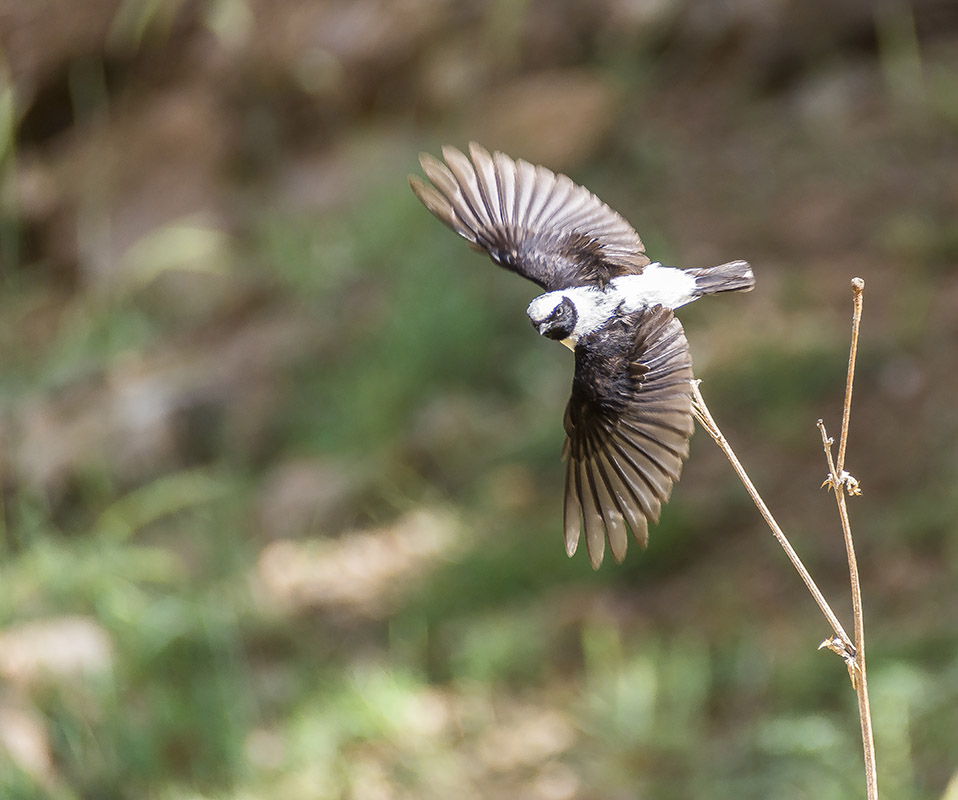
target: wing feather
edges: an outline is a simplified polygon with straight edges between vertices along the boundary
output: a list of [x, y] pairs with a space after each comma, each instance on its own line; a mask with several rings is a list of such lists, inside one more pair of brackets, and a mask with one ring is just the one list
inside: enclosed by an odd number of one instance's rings
[[[516, 199], [515, 214], [512, 220], [515, 232], [519, 232], [521, 221], [527, 221], [530, 217], [531, 204], [536, 196], [536, 179], [537, 175], [535, 167], [530, 163], [520, 159], [515, 162], [516, 168]], [[511, 161], [507, 156], [497, 152], [497, 157]]]
[[531, 235], [538, 235], [537, 227], [544, 208], [552, 196], [557, 180], [557, 175], [544, 167], [537, 165], [535, 169], [534, 193], [531, 199], [527, 217], [522, 221]]
[[640, 238], [628, 222], [584, 187], [577, 185], [568, 177], [497, 152], [491, 154], [479, 145], [471, 142], [468, 156], [449, 145], [442, 148], [444, 163], [424, 153], [419, 160], [432, 187], [415, 177], [410, 177], [411, 188], [431, 213], [473, 245], [488, 252], [494, 261], [550, 291], [584, 284], [603, 285], [618, 275], [637, 274], [650, 262]]
[[644, 468], [641, 452], [637, 458], [633, 449], [629, 447], [628, 440], [623, 437], [611, 437], [606, 446], [610, 457], [619, 468], [632, 491], [634, 500], [638, 502], [638, 509], [646, 519], [657, 522], [660, 514], [661, 502], [655, 488]]
[[[565, 213], [567, 206], [576, 201], [573, 195], [575, 185], [567, 176], [560, 174], [556, 176], [554, 187], [542, 208], [538, 219], [529, 224], [541, 230], [564, 230], [561, 220]], [[556, 224], [557, 218], [560, 224]]]
[[612, 457], [610, 451], [600, 451], [597, 457], [606, 474], [612, 476], [610, 480], [614, 489], [617, 506], [624, 516], [636, 539], [643, 548], [648, 544], [648, 527], [647, 516], [641, 512], [643, 505], [643, 499], [640, 489], [630, 480], [622, 466]]
[[478, 242], [483, 243], [486, 238], [483, 234], [496, 223], [490, 219], [481, 192], [475, 172], [467, 157], [459, 151], [450, 147], [443, 147], [442, 152], [449, 171], [453, 177], [459, 189], [458, 195], [459, 205], [454, 205], [457, 211], [464, 203], [467, 214], [477, 221], [477, 228], [474, 232]]
[[473, 142], [469, 146], [472, 163], [477, 180], [479, 192], [489, 218], [495, 226], [505, 227], [508, 223], [508, 218], [503, 219], [502, 208], [499, 193], [499, 181], [494, 161], [488, 153], [477, 144]]
[[566, 468], [563, 515], [563, 522], [565, 538], [566, 551], [569, 557], [573, 556], [577, 549], [581, 527], [581, 505], [576, 487], [572, 462], [567, 462]]
[[514, 235], [516, 222], [517, 174], [515, 162], [499, 153], [495, 154], [495, 174], [504, 224], [510, 235]]
[[686, 459], [694, 425], [691, 412], [692, 365], [682, 326], [667, 308], [657, 306], [617, 318], [603, 328], [580, 339], [576, 347], [576, 369], [565, 424], [568, 439], [563, 451], [567, 460], [565, 532], [567, 546], [578, 539], [580, 515], [568, 513], [568, 508], [582, 509], [581, 522], [593, 567], [601, 564], [606, 537], [616, 561], [624, 558], [627, 540], [626, 524], [643, 547], [648, 541], [648, 521], [656, 522]]
[[602, 517], [605, 522], [609, 544], [614, 558], [619, 564], [625, 559], [628, 542], [628, 533], [624, 516], [620, 507], [623, 497], [623, 488], [616, 481], [614, 472], [610, 469], [604, 452], [600, 449], [596, 451], [592, 466], [592, 472], [598, 505], [602, 510]]
[[424, 200], [421, 191], [428, 186], [411, 176], [410, 184], [417, 196], [434, 214], [448, 225], [447, 218], [454, 218], [458, 222], [451, 227], [470, 242], [476, 244], [482, 225], [465, 196], [456, 178], [446, 165], [427, 154], [422, 154], [420, 161], [428, 179], [445, 198], [441, 215], [431, 208]]
[[576, 489], [582, 509], [587, 548], [592, 565], [595, 569], [600, 565], [603, 558], [606, 533], [606, 527], [604, 519], [604, 510], [600, 507], [596, 493], [594, 482], [594, 477], [591, 466], [587, 460], [577, 462], [576, 477]]

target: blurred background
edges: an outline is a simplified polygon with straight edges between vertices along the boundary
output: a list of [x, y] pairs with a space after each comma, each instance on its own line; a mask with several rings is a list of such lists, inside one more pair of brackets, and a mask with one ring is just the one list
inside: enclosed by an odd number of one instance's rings
[[646, 0], [0, 0], [0, 793], [6, 798], [527, 798], [549, 800], [641, 798], [841, 798], [865, 796], [856, 704], [843, 663], [816, 645], [831, 633], [713, 442], [699, 430], [685, 472], [646, 549], [593, 573], [584, 552], [567, 560], [561, 536], [562, 420], [573, 365], [569, 352], [531, 331], [523, 310], [537, 290], [470, 251], [420, 206], [405, 183], [421, 152], [473, 140], [570, 174], [632, 220], [655, 259], [691, 267], [748, 258], [759, 282], [753, 294], [717, 297], [682, 311], [699, 379], [714, 414], [849, 631], [851, 623], [844, 549], [833, 500], [818, 488], [827, 471], [815, 420], [839, 434], [854, 275], [866, 279], [864, 323], [847, 464], [865, 491], [850, 507], [863, 580], [872, 700], [882, 792], [891, 798], [958, 798], [958, 6], [949, 1]]

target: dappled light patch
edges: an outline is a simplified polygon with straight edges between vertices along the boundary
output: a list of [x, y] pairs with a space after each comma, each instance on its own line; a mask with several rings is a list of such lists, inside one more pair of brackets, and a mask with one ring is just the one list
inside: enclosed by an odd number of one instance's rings
[[43, 717], [25, 704], [13, 702], [8, 698], [0, 704], [0, 769], [4, 767], [3, 761], [8, 760], [45, 790], [52, 792], [58, 788], [59, 780], [52, 753], [49, 734]]
[[113, 663], [113, 646], [110, 635], [94, 618], [80, 616], [68, 616], [42, 619], [10, 626], [0, 631], [0, 675], [14, 685], [26, 686], [47, 680], [67, 682], [82, 676], [109, 672]]
[[365, 485], [361, 473], [353, 466], [330, 459], [313, 459], [299, 458], [277, 463], [263, 476], [256, 501], [259, 530], [269, 539], [293, 538], [327, 531], [349, 513], [357, 502]]
[[539, 765], [566, 752], [574, 746], [577, 736], [576, 728], [568, 716], [556, 710], [520, 704], [505, 711], [495, 725], [485, 732], [478, 742], [479, 756], [489, 769], [496, 772], [509, 772], [519, 768]]
[[376, 618], [382, 617], [395, 608], [399, 600], [415, 581], [451, 555], [461, 542], [460, 527], [454, 516], [445, 511], [419, 510], [401, 518], [393, 525], [372, 530], [349, 532], [335, 539], [294, 541], [283, 540], [270, 543], [261, 551], [253, 578], [255, 588], [264, 603], [294, 612], [312, 608], [324, 608]]

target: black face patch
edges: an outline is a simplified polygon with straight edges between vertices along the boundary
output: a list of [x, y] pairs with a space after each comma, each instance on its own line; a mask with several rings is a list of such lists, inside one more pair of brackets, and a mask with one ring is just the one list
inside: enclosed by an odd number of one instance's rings
[[574, 330], [577, 322], [577, 313], [574, 303], [566, 296], [556, 307], [553, 311], [538, 327], [540, 334], [550, 339], [561, 340], [568, 338]]

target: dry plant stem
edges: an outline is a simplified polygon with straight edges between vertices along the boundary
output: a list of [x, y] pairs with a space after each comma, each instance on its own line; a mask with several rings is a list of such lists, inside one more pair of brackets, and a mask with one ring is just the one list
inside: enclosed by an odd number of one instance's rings
[[858, 697], [866, 774], [867, 798], [877, 800], [878, 796], [876, 759], [867, 685], [863, 620], [863, 607], [857, 562], [846, 503], [846, 493], [854, 495], [860, 494], [857, 481], [844, 471], [844, 459], [850, 414], [854, 373], [862, 310], [864, 282], [861, 278], [854, 278], [851, 283], [853, 294], [853, 316], [851, 342], [838, 461], [833, 464], [831, 450], [832, 440], [828, 437], [823, 421], [818, 421], [829, 471], [829, 485], [835, 492], [846, 548], [850, 577], [854, 626], [854, 652], [855, 674], [852, 681]]
[[702, 396], [697, 381], [693, 381], [693, 412], [696, 418], [722, 449], [764, 519], [821, 610], [835, 634], [841, 639], [846, 648], [852, 648], [852, 642], [816, 584], [754, 486], [747, 473], [715, 422]]
[[[828, 484], [835, 491], [846, 547], [851, 582], [854, 623], [854, 673], [851, 681], [857, 693], [861, 725], [868, 800], [878, 800], [876, 760], [866, 675], [862, 601], [857, 564], [846, 503], [845, 488], [836, 478], [836, 466], [832, 461], [831, 447], [833, 440], [828, 437], [824, 424], [820, 419], [818, 425], [822, 436], [823, 446], [830, 472]], [[847, 489], [858, 493], [857, 487]]]
[[837, 471], [836, 475], [840, 476], [844, 469], [847, 440], [850, 416], [852, 392], [862, 310], [864, 282], [860, 277], [852, 278], [851, 284], [853, 292], [853, 315], [851, 341], [846, 386], [846, 391], [838, 455], [836, 467]]

